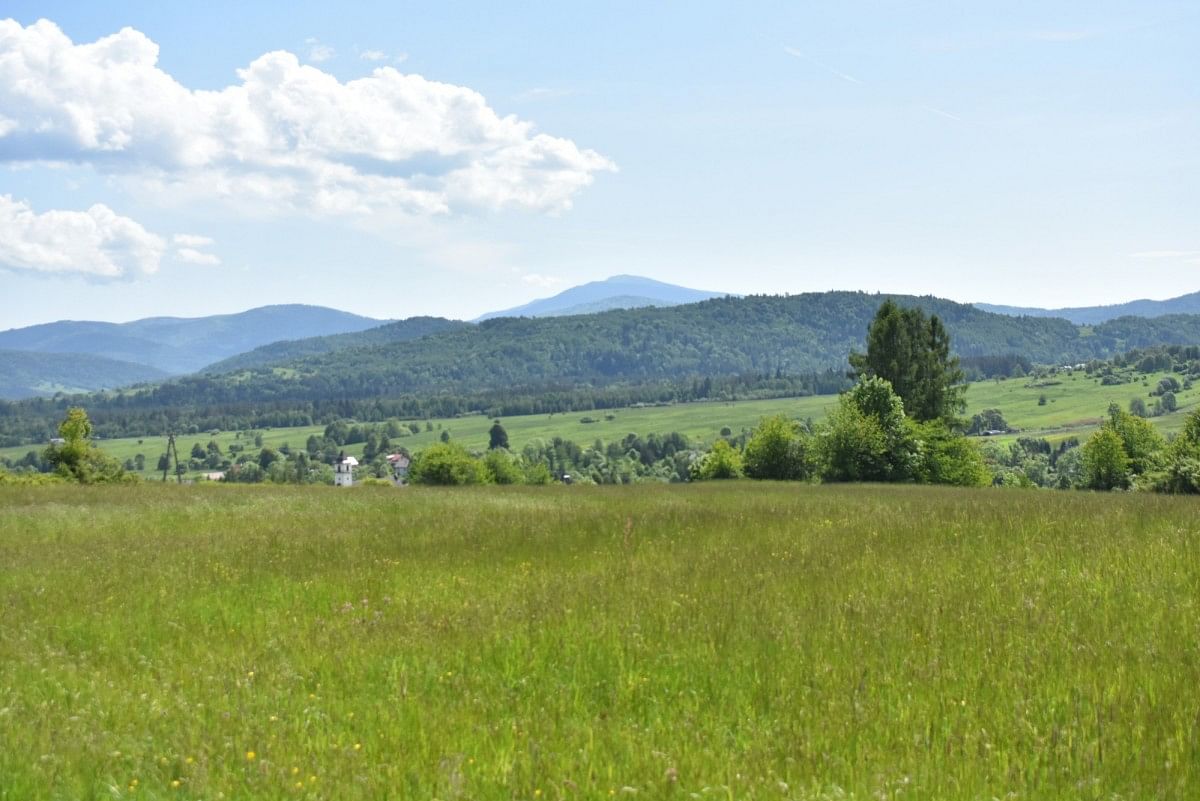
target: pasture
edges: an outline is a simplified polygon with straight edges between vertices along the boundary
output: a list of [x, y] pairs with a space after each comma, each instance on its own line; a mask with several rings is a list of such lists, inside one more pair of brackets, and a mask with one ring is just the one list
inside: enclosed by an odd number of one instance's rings
[[0, 487], [0, 799], [595, 799], [628, 798], [797, 799], [1196, 798], [1200, 793], [1200, 539], [1194, 498], [869, 486], [806, 486], [742, 482], [728, 484], [439, 490], [264, 486]]
[[[798, 419], [822, 420], [837, 403], [837, 395], [730, 402], [705, 402], [564, 413], [506, 417], [502, 421], [515, 452], [532, 440], [559, 437], [585, 446], [599, 439], [609, 443], [633, 432], [641, 436], [679, 432], [701, 445], [711, 444], [725, 427], [735, 434], [752, 429], [763, 417], [779, 414]], [[966, 395], [968, 417], [985, 409], [999, 408], [1010, 425], [1022, 432], [998, 439], [1026, 436], [1045, 437], [1056, 441], [1072, 435], [1083, 439], [1098, 426], [1111, 401], [1126, 409], [1132, 397], [1140, 396], [1150, 405], [1149, 390], [1163, 374], [1148, 378], [1146, 383], [1104, 386], [1080, 372], [1057, 377], [1058, 385], [1041, 387], [1026, 379], [990, 380], [971, 384]], [[433, 430], [425, 431], [425, 421], [419, 421], [420, 432], [392, 440], [394, 445], [417, 451], [437, 441], [445, 429], [453, 440], [469, 448], [486, 449], [492, 419], [479, 415], [430, 420]], [[146, 458], [146, 477], [154, 476], [158, 456], [166, 450], [166, 436], [97, 441], [102, 450], [123, 462], [141, 452]], [[225, 451], [233, 443], [243, 444], [252, 455], [259, 449], [238, 432], [182, 434], [177, 439], [181, 459], [186, 460], [193, 444], [204, 446], [214, 438]], [[277, 448], [284, 444], [302, 450], [309, 435], [323, 435], [324, 426], [262, 429], [263, 444]], [[1179, 408], [1175, 413], [1151, 419], [1164, 433], [1180, 430], [1187, 413], [1200, 402], [1200, 387], [1177, 393]], [[41, 446], [24, 445], [0, 449], [0, 455], [14, 460]], [[349, 455], [362, 456], [363, 443], [344, 446]], [[1046, 395], [1046, 405], [1039, 405], [1040, 396]]]

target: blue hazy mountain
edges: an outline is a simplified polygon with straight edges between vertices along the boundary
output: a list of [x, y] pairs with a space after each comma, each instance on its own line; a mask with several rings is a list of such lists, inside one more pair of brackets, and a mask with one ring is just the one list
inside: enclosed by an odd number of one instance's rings
[[214, 362], [277, 341], [362, 331], [388, 322], [319, 306], [293, 304], [265, 306], [238, 313], [191, 318], [157, 317], [122, 323], [83, 321], [60, 321], [0, 332], [0, 349], [38, 353], [85, 354], [145, 366], [170, 374], [190, 373]]
[[1050, 309], [975, 303], [975, 307], [985, 311], [1012, 316], [1052, 317], [1066, 319], [1078, 325], [1098, 324], [1124, 316], [1151, 318], [1174, 314], [1200, 314], [1200, 291], [1188, 294], [1161, 301], [1142, 299], [1119, 304], [1087, 307], [1070, 307]]
[[546, 317], [596, 313], [604, 311], [654, 306], [665, 307], [698, 302], [731, 294], [692, 289], [632, 275], [619, 275], [607, 279], [588, 283], [568, 289], [551, 297], [538, 300], [513, 308], [487, 313], [478, 318], [479, 321], [499, 317]]
[[52, 395], [58, 392], [74, 393], [121, 387], [133, 384], [160, 380], [168, 376], [165, 372], [145, 365], [119, 361], [88, 354], [48, 353], [0, 350], [0, 399], [12, 400], [30, 397]]

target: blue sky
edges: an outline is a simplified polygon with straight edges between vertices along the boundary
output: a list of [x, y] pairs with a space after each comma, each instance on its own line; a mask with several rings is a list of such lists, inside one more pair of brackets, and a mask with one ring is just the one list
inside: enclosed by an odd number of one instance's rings
[[756, 294], [857, 288], [1039, 306], [1081, 305], [1200, 291], [1200, 8], [1185, 2], [601, 4], [327, 4], [53, 3], [5, 3], [0, 34], [0, 291], [6, 299], [0, 329], [63, 318], [124, 320], [163, 314], [193, 316], [285, 302], [319, 303], [383, 318], [430, 314], [469, 318], [612, 274], [633, 273], [704, 289]]

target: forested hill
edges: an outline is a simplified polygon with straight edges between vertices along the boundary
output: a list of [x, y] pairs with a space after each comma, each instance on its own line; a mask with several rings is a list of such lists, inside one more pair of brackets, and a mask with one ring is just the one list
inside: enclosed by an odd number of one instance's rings
[[291, 304], [260, 307], [239, 313], [192, 318], [158, 317], [123, 323], [84, 321], [60, 321], [0, 332], [0, 348], [41, 353], [85, 354], [144, 365], [166, 373], [189, 373], [215, 361], [278, 340], [360, 331], [385, 322], [325, 307]]
[[[192, 376], [174, 380], [119, 402], [142, 406], [383, 397], [435, 393], [463, 393], [527, 388], [657, 382], [704, 376], [715, 377], [750, 373], [795, 375], [828, 369], [844, 369], [850, 349], [862, 347], [868, 323], [885, 296], [843, 291], [782, 297], [723, 298], [677, 307], [611, 311], [592, 315], [535, 319], [500, 318], [408, 341], [337, 350], [276, 365], [215, 376]], [[893, 296], [899, 303], [919, 306], [943, 319], [951, 333], [955, 350], [962, 356], [1018, 354], [1037, 362], [1060, 363], [1107, 357], [1133, 347], [1200, 342], [1200, 316], [1175, 316], [1152, 319], [1123, 318], [1095, 327], [1077, 327], [1064, 320], [1010, 317], [981, 311], [971, 306], [929, 297]]]
[[274, 342], [204, 367], [203, 373], [218, 374], [272, 365], [284, 364], [304, 358], [347, 348], [374, 346], [407, 341], [434, 334], [470, 327], [469, 323], [437, 317], [414, 317], [356, 332], [312, 337]]
[[140, 382], [163, 380], [168, 375], [164, 372], [144, 365], [108, 359], [92, 355], [49, 353], [37, 353], [22, 351], [0, 350], [0, 398], [18, 399], [52, 394], [59, 392], [75, 393], [126, 386]]

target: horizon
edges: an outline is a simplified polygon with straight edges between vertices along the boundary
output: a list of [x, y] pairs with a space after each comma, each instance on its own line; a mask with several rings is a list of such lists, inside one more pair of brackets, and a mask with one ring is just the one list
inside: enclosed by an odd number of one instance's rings
[[200, 317], [286, 303], [326, 306], [378, 319], [427, 315], [469, 320], [615, 274], [634, 274], [681, 286], [739, 294], [862, 291], [1048, 309], [1174, 298], [1194, 290], [1200, 255], [1199, 111], [1192, 44], [1200, 32], [1200, 15], [1186, 3], [1160, 0], [1133, 8], [1072, 2], [967, 10], [942, 3], [903, 11], [856, 3], [825, 9], [766, 2], [740, 7], [557, 9], [414, 11], [371, 2], [330, 15], [313, 1], [278, 9], [221, 2], [198, 9], [128, 2], [97, 8], [23, 0], [10, 4], [0, 29], [0, 290], [12, 300], [3, 325], [14, 328], [67, 319], [124, 322], [151, 317]]
[[[230, 316], [266, 308], [293, 306], [328, 309], [375, 320], [382, 324], [417, 317], [435, 317], [442, 316], [417, 312], [403, 317], [389, 318], [377, 317], [350, 309], [305, 302], [282, 301], [196, 315], [160, 314], [116, 320], [95, 318], [56, 318], [0, 329], [0, 333], [18, 329], [58, 323], [99, 323], [119, 325], [153, 319], [191, 320], [217, 316]], [[744, 293], [726, 292], [698, 287], [681, 287], [683, 288], [720, 293], [727, 297], [746, 297], [753, 296], [784, 297], [807, 294], [822, 294], [840, 292], [887, 296], [934, 297], [976, 307], [980, 304], [1033, 309], [1050, 312], [1069, 309], [1118, 306], [1142, 301], [1163, 302], [1200, 292], [1196, 290], [1162, 298], [1141, 297], [1090, 306], [1065, 306], [1050, 308], [1012, 304], [993, 304], [988, 301], [963, 301], [934, 294], [920, 294], [909, 292], [886, 292], [864, 289], [834, 289], [792, 292], [768, 292]], [[542, 300], [548, 300], [577, 286], [567, 287], [551, 295], [540, 295], [517, 303], [513, 308]], [[491, 309], [471, 317], [446, 317], [445, 319], [461, 322], [477, 322], [482, 315], [500, 310]], [[658, 281], [647, 276], [635, 276], [623, 274], [584, 283], [602, 283], [618, 277], [628, 277]]]

